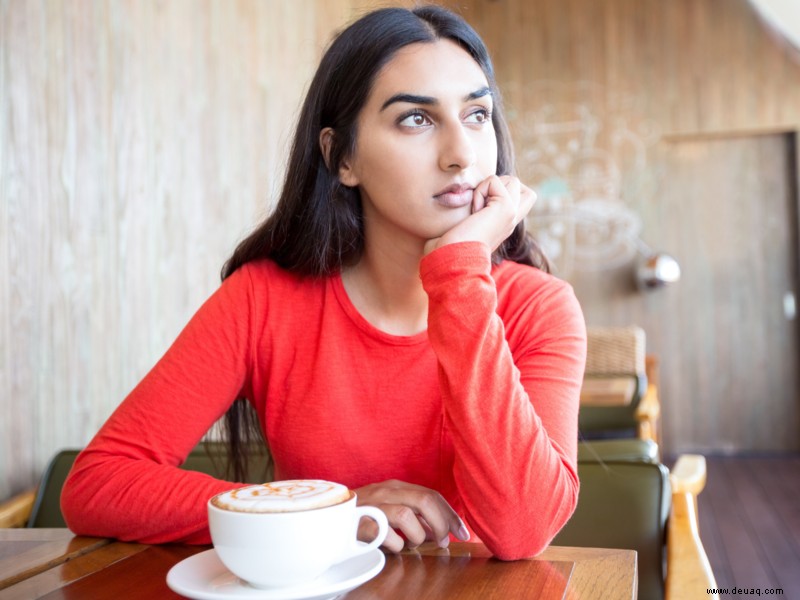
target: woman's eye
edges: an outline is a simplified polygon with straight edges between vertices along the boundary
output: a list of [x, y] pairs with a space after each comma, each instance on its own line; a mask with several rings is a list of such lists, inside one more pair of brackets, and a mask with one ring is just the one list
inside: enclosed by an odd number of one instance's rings
[[488, 109], [478, 109], [467, 116], [465, 120], [468, 122], [482, 124], [486, 122], [490, 121], [491, 115]]
[[399, 123], [401, 126], [413, 128], [423, 127], [431, 124], [430, 119], [423, 113], [416, 112], [407, 115], [400, 120]]

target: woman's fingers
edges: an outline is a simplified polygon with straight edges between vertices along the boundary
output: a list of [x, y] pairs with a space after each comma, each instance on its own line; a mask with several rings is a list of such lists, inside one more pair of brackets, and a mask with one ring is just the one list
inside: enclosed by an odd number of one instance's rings
[[465, 241], [480, 241], [485, 243], [494, 251], [513, 233], [514, 229], [528, 214], [536, 200], [535, 192], [515, 177], [506, 175], [502, 176], [492, 175], [480, 182], [473, 191], [472, 214], [439, 238], [429, 240], [424, 249], [425, 254], [443, 245]]
[[537, 199], [535, 191], [520, 182], [520, 196], [519, 209], [518, 213], [519, 217], [518, 222], [523, 220], [528, 214], [533, 207]]
[[497, 180], [504, 186], [507, 193], [505, 196], [510, 200], [513, 206], [514, 203], [519, 204], [520, 192], [522, 185], [518, 178], [511, 176], [496, 176]]
[[[382, 544], [382, 547], [389, 552], [395, 553], [401, 551], [405, 548], [406, 544], [405, 540], [396, 531], [396, 525], [393, 521], [391, 515], [391, 505], [381, 505], [377, 506], [386, 514], [390, 526], [387, 535]], [[370, 519], [362, 519], [359, 524], [357, 536], [359, 540], [368, 542], [374, 539], [378, 532], [377, 525]]]
[[[413, 548], [428, 540], [436, 541], [441, 547], [448, 544], [450, 532], [465, 541], [470, 537], [459, 516], [438, 492], [421, 486], [398, 481], [388, 481], [365, 486], [356, 490], [359, 504], [367, 504], [379, 507], [386, 514], [391, 530], [383, 545], [386, 550], [394, 552], [407, 548]], [[359, 534], [367, 539], [373, 534], [375, 526], [365, 519], [359, 527]]]
[[491, 203], [501, 201], [508, 193], [507, 187], [500, 177], [492, 175], [479, 183], [473, 191], [473, 198], [479, 198], [479, 202], [476, 203], [477, 212], [487, 206]]
[[486, 190], [482, 189], [482, 185], [478, 185], [473, 191], [472, 213], [478, 212], [484, 208], [486, 204]]
[[405, 547], [414, 549], [426, 541], [426, 532], [422, 524], [415, 511], [408, 506], [401, 504], [383, 504], [380, 507], [387, 516], [390, 526], [397, 531], [401, 532], [406, 541]]
[[509, 209], [513, 214], [513, 225], [512, 229], [525, 218], [532, 208], [537, 198], [536, 193], [530, 188], [522, 183], [518, 178], [510, 176], [500, 176], [499, 178], [508, 191]]
[[520, 214], [521, 210], [527, 202], [521, 201], [522, 191], [522, 185], [518, 178], [510, 176], [500, 176], [492, 175], [484, 180], [476, 187], [475, 195], [485, 199], [483, 209], [471, 215], [472, 223], [463, 222], [465, 234], [471, 235], [477, 240], [486, 242], [492, 249], [496, 249], [513, 231], [517, 224], [525, 216]]

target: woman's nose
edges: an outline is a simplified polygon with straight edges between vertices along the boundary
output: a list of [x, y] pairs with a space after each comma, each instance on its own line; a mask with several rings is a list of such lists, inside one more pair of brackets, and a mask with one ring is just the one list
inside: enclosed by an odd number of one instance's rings
[[474, 141], [470, 139], [468, 132], [462, 124], [458, 123], [446, 128], [443, 132], [440, 151], [440, 168], [445, 171], [456, 170], [463, 170], [468, 168], [475, 164], [477, 157]]

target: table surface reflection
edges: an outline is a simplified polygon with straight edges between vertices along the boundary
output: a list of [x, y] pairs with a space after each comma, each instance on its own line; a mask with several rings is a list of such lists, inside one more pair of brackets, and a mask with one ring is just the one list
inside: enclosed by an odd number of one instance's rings
[[[387, 556], [385, 567], [376, 577], [341, 597], [350, 600], [408, 598], [431, 599], [451, 598], [512, 599], [516, 598], [563, 599], [635, 599], [637, 583], [636, 553], [628, 550], [552, 547], [536, 557], [519, 561], [505, 562], [494, 559], [483, 544], [453, 542], [447, 550], [426, 544], [415, 550]], [[180, 561], [210, 547], [204, 546], [131, 544], [98, 538], [77, 537], [65, 529], [0, 529], [0, 599], [61, 598], [81, 599], [98, 597], [135, 599], [178, 598], [166, 585], [167, 571]]]

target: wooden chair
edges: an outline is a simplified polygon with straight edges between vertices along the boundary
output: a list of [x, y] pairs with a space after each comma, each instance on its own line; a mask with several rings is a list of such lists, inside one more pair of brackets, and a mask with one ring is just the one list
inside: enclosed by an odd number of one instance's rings
[[657, 446], [650, 440], [626, 439], [583, 442], [580, 447], [578, 466], [581, 490], [576, 512], [552, 543], [559, 545], [632, 549], [637, 550], [640, 600], [680, 600], [686, 598], [707, 598], [706, 589], [716, 588], [714, 576], [699, 536], [696, 498], [705, 485], [706, 468], [703, 456], [686, 455], [679, 458], [671, 473], [659, 460]]
[[36, 490], [28, 490], [0, 504], [0, 528], [13, 528], [25, 526], [29, 519], [36, 496]]
[[581, 407], [578, 425], [583, 436], [590, 439], [594, 438], [623, 437], [630, 431], [641, 439], [660, 442], [660, 404], [658, 396], [658, 361], [655, 355], [645, 355], [645, 331], [640, 327], [634, 325], [626, 327], [590, 327], [587, 331], [587, 363], [581, 395]]
[[[60, 507], [61, 489], [80, 449], [65, 449], [56, 454], [46, 468], [38, 488], [24, 492], [0, 505], [0, 528], [14, 527], [55, 528], [66, 527]], [[189, 455], [181, 468], [210, 474], [218, 478], [225, 479], [225, 458], [223, 446], [219, 443], [199, 444]], [[268, 455], [254, 453], [248, 482], [260, 482], [268, 480], [271, 476], [271, 464]]]
[[74, 449], [60, 451], [53, 457], [45, 470], [38, 488], [28, 490], [14, 497], [0, 505], [0, 527], [4, 528], [13, 527], [65, 527], [64, 521], [60, 511], [60, 492], [67, 475], [79, 451]]

